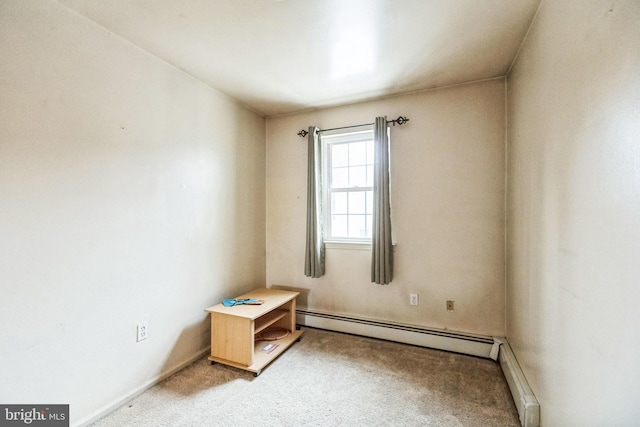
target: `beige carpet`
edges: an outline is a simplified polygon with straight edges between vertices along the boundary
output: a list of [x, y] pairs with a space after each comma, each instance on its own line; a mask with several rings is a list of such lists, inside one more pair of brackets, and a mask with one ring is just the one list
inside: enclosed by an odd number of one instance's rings
[[214, 366], [204, 357], [97, 422], [94, 427], [119, 426], [409, 426], [520, 426], [517, 413], [499, 365], [489, 360], [418, 347], [308, 328], [304, 328], [302, 339], [279, 357], [256, 378], [250, 373], [218, 364]]

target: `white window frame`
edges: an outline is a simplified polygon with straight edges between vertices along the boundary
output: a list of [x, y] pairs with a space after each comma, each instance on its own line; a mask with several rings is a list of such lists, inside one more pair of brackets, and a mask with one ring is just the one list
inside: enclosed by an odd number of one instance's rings
[[331, 171], [331, 160], [330, 146], [334, 144], [339, 144], [350, 143], [373, 140], [373, 125], [364, 125], [353, 129], [325, 132], [321, 135], [323, 179], [322, 186], [323, 208], [323, 227], [324, 241], [329, 243], [346, 244], [355, 244], [360, 247], [371, 244], [371, 237], [339, 237], [333, 236], [331, 228], [331, 219], [332, 215], [331, 196], [332, 192], [361, 191], [369, 191], [373, 192], [373, 185], [362, 187], [346, 187], [333, 190], [329, 185], [332, 181]]

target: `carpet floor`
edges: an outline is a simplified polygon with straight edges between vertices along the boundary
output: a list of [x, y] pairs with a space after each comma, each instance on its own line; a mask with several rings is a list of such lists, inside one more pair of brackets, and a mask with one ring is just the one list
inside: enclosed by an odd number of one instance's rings
[[310, 328], [305, 328], [300, 342], [296, 343], [256, 377], [247, 372], [219, 364], [212, 366], [205, 356], [93, 424], [94, 427], [152, 426], [370, 426], [519, 427], [518, 415], [500, 366], [491, 360], [391, 342]]

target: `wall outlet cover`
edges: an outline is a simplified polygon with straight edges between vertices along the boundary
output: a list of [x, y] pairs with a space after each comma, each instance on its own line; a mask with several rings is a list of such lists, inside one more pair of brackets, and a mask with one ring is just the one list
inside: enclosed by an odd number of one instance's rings
[[417, 306], [419, 302], [419, 295], [417, 294], [410, 294], [410, 305], [412, 305]]
[[145, 320], [137, 324], [137, 342], [139, 342], [148, 338], [148, 324], [147, 320]]

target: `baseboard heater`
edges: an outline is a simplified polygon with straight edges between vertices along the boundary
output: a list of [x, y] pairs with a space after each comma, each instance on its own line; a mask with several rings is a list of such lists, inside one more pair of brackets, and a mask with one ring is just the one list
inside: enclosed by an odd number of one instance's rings
[[497, 338], [438, 329], [343, 315], [304, 309], [296, 309], [296, 320], [299, 325], [404, 343], [480, 357], [498, 360], [506, 378], [518, 411], [520, 421], [523, 427], [539, 427], [539, 405], [524, 376], [518, 363], [505, 338]]
[[500, 349], [498, 359], [514, 400], [522, 427], [539, 427], [540, 423], [540, 406], [538, 401], [530, 387], [518, 362], [508, 342], [505, 338], [496, 338], [500, 343]]
[[313, 327], [399, 342], [460, 353], [488, 358], [494, 343], [493, 337], [467, 334], [432, 328], [426, 328], [410, 325], [321, 312], [297, 309], [297, 324]]

